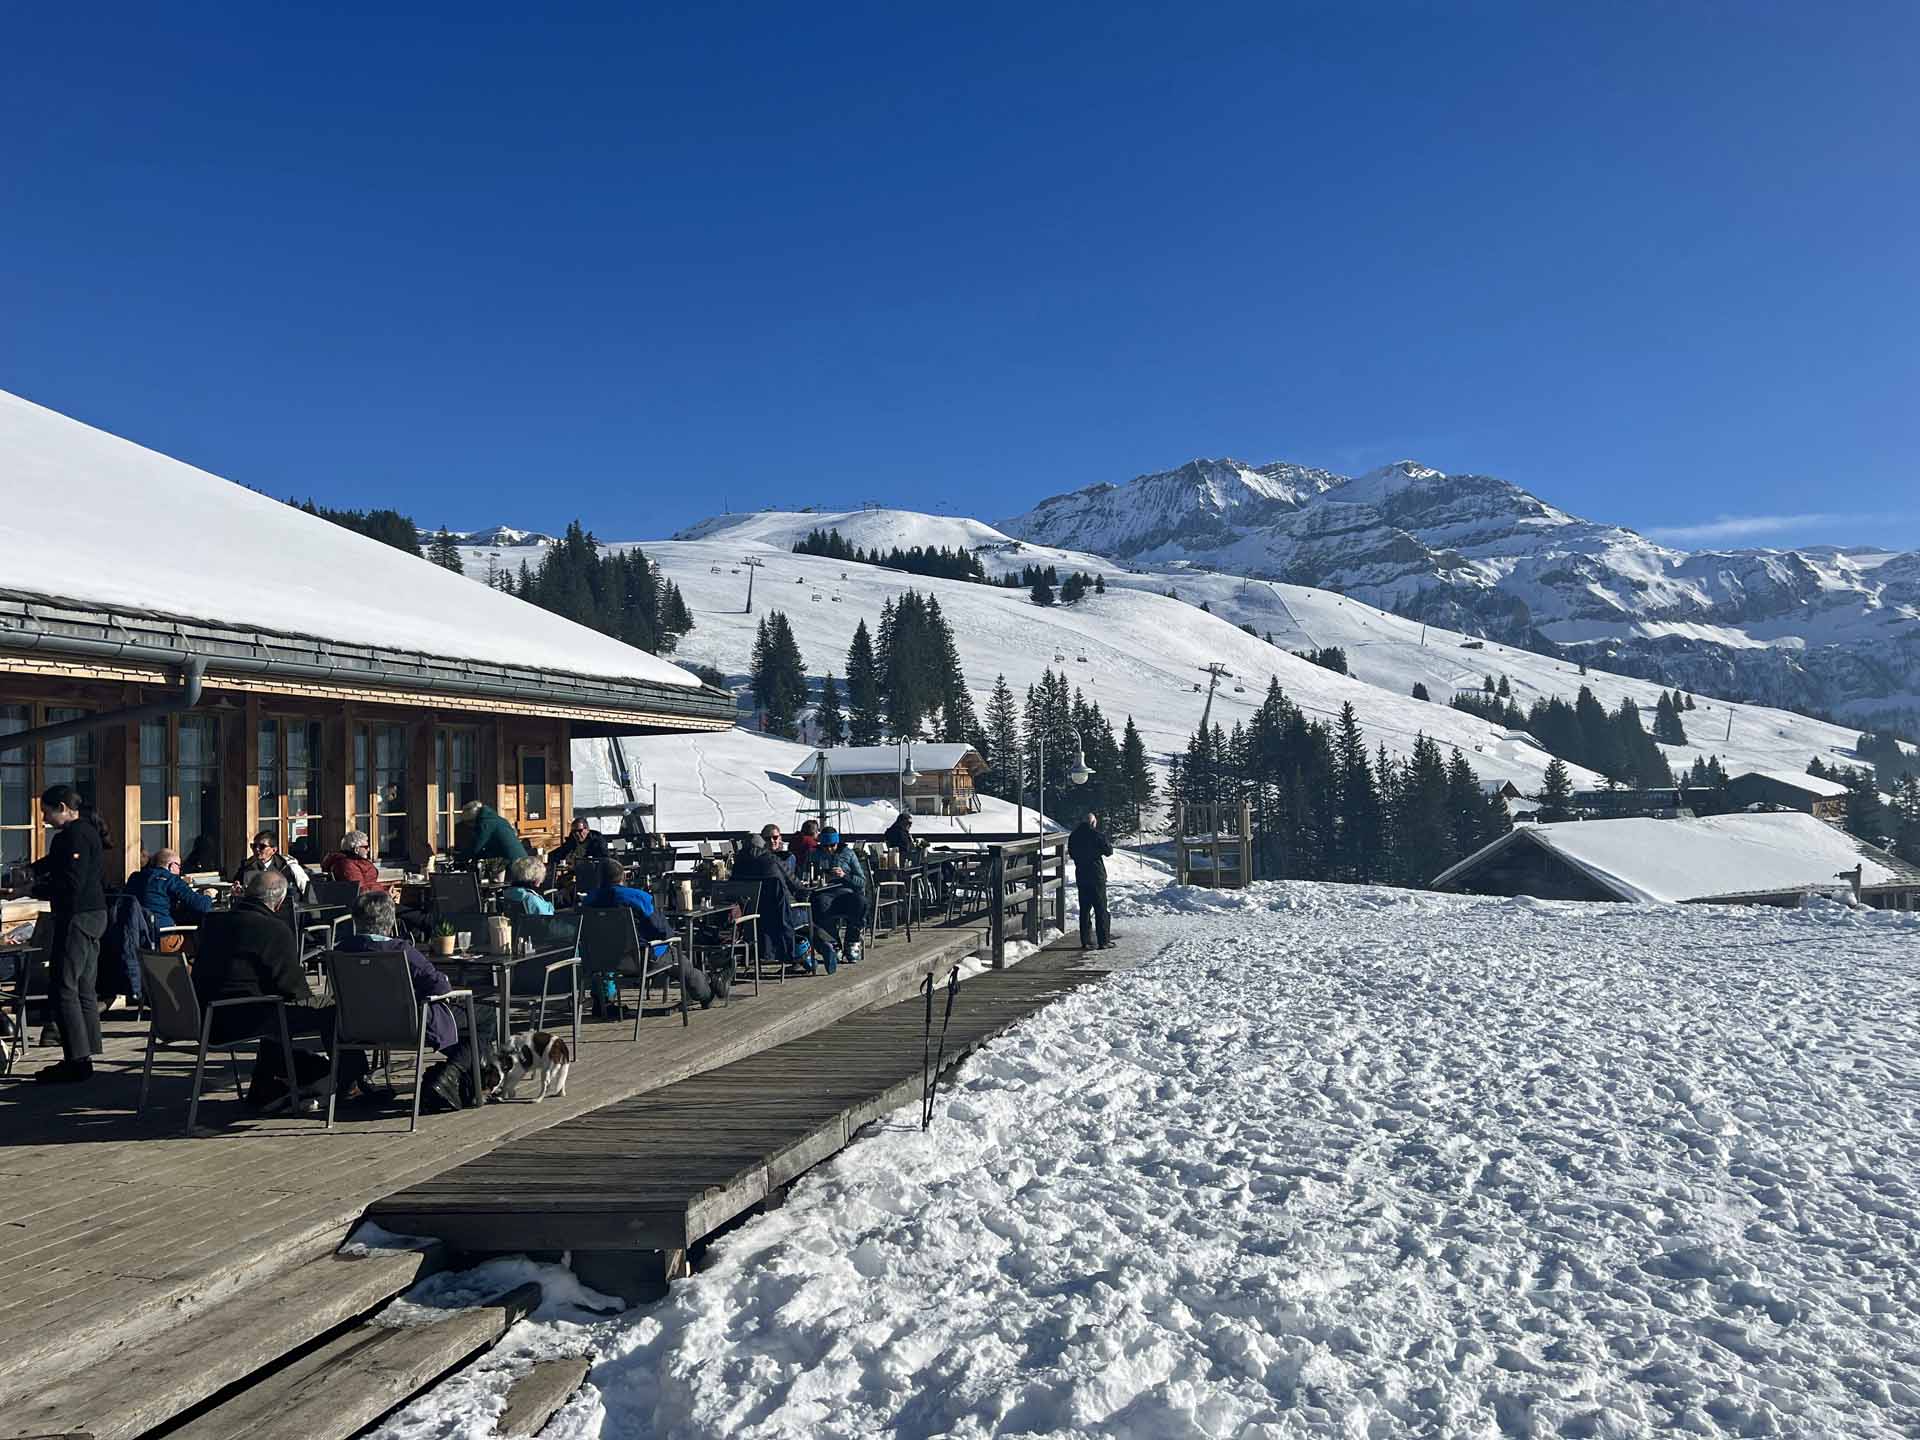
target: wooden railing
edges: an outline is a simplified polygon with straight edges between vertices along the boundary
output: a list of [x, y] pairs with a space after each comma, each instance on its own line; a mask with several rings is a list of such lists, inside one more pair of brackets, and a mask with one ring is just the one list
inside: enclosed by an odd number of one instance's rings
[[988, 956], [994, 968], [1004, 968], [1006, 947], [1012, 927], [1019, 926], [1019, 938], [1038, 945], [1046, 915], [1056, 929], [1065, 930], [1066, 836], [1052, 834], [988, 845]]

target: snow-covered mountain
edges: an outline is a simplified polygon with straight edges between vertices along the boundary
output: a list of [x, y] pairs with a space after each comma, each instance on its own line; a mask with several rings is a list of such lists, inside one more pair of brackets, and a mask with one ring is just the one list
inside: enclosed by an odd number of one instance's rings
[[498, 525], [484, 529], [466, 532], [451, 532], [453, 538], [461, 547], [479, 550], [538, 549], [557, 543], [557, 537], [540, 532], [523, 530], [504, 525]]
[[1686, 552], [1657, 544], [1629, 529], [1573, 517], [1509, 481], [1401, 462], [1353, 479], [1285, 464], [1258, 468], [1220, 459], [1052, 497], [997, 527], [1025, 541], [1097, 553], [1148, 571], [1195, 570], [1334, 590], [1407, 616], [1700, 691], [1804, 710], [1832, 711], [1858, 723], [1920, 729], [1920, 554], [1831, 547]]

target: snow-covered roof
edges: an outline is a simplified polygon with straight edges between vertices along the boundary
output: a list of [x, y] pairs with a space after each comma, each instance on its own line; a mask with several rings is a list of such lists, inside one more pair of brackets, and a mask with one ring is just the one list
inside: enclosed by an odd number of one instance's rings
[[697, 689], [700, 680], [663, 659], [226, 480], [0, 390], [0, 593], [61, 603], [293, 634], [461, 660]]
[[981, 768], [985, 764], [972, 746], [955, 742], [915, 742], [903, 748], [894, 744], [838, 747], [824, 751], [816, 750], [792, 773], [799, 776], [812, 776], [821, 753], [827, 754], [830, 775], [896, 774], [906, 765], [915, 773], [930, 773], [953, 770], [973, 756], [972, 768]]
[[1624, 818], [1521, 826], [1436, 877], [1435, 886], [1446, 884], [1512, 844], [1539, 844], [1623, 899], [1648, 903], [1682, 902], [1809, 889], [1840, 889], [1839, 873], [1861, 865], [1863, 886], [1920, 882], [1920, 871], [1808, 814], [1790, 811], [1734, 814], [1694, 819]]
[[1730, 778], [1730, 783], [1750, 778], [1760, 778], [1822, 798], [1840, 798], [1848, 794], [1848, 787], [1842, 783], [1802, 772], [1766, 769], [1746, 770]]

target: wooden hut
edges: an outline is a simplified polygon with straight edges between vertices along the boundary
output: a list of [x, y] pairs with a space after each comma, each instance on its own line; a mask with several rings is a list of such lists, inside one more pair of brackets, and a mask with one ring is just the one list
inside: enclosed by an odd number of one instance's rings
[[792, 773], [811, 785], [824, 755], [830, 781], [846, 799], [877, 799], [893, 801], [916, 814], [946, 816], [976, 813], [981, 808], [974, 781], [987, 767], [981, 754], [963, 742], [915, 742], [911, 743], [837, 747], [816, 751]]

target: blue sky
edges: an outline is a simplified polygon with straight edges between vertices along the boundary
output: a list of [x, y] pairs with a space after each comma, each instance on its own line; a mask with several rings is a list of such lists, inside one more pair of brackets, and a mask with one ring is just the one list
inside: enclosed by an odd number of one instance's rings
[[426, 524], [585, 522], [609, 538], [660, 534], [720, 508], [889, 501], [1001, 517], [1054, 492], [1217, 454], [1360, 470], [1398, 457], [1503, 475], [1578, 513], [1721, 543], [1920, 542], [1912, 471], [1920, 428], [1916, 5], [686, 6], [241, 7], [187, 4], [16, 9], [0, 71], [0, 386], [273, 493], [404, 508]]

